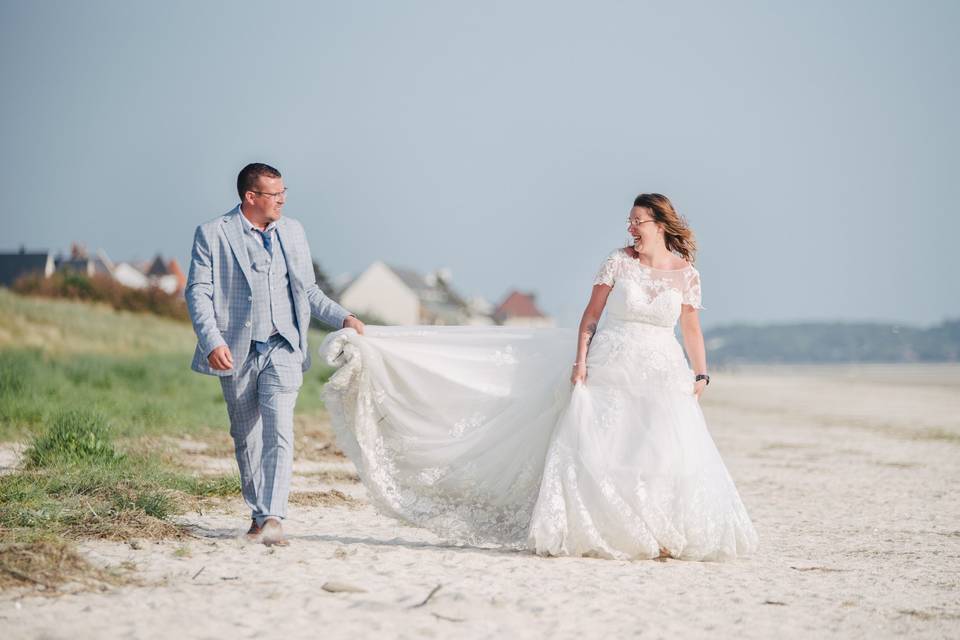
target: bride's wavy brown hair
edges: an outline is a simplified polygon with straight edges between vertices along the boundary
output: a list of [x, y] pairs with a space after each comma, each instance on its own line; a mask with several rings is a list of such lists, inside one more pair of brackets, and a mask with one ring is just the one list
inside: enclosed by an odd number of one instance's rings
[[666, 196], [656, 193], [638, 194], [632, 206], [645, 208], [651, 211], [653, 218], [663, 229], [667, 248], [692, 264], [695, 260], [696, 248], [695, 236], [684, 217], [679, 214]]

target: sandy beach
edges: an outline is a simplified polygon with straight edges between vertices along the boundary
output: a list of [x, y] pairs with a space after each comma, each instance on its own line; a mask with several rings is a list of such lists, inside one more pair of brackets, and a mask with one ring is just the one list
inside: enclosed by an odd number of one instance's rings
[[[8, 638], [251, 638], [255, 637], [394, 638], [690, 637], [785, 638], [943, 638], [960, 636], [960, 366], [896, 366], [760, 367], [717, 372], [703, 403], [709, 426], [761, 537], [758, 554], [729, 563], [542, 558], [527, 554], [447, 545], [430, 534], [379, 515], [368, 505], [347, 461], [338, 457], [297, 459], [287, 548], [269, 548], [243, 541], [246, 513], [239, 498], [180, 518], [196, 536], [183, 541], [123, 543], [92, 541], [80, 543], [84, 554], [99, 566], [127, 569], [136, 583], [120, 587], [50, 596], [34, 591], [0, 592], [0, 620]], [[200, 470], [233, 469], [234, 461], [181, 445]]]

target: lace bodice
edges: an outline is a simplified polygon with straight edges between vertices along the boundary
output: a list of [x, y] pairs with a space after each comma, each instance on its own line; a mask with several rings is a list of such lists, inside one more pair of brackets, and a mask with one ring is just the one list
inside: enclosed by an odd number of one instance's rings
[[594, 281], [594, 285], [603, 284], [613, 287], [606, 304], [607, 316], [612, 320], [639, 322], [671, 328], [677, 323], [683, 303], [701, 309], [701, 298], [700, 277], [698, 271], [691, 265], [679, 270], [660, 270], [642, 264], [621, 248], [611, 253], [601, 267]]

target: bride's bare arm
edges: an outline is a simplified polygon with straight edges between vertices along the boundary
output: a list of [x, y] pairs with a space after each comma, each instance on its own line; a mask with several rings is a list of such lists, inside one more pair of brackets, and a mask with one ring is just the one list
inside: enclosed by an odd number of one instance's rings
[[608, 296], [613, 287], [603, 284], [593, 286], [590, 300], [584, 312], [579, 326], [577, 352], [571, 380], [574, 384], [586, 380], [586, 360], [589, 344], [597, 330], [597, 325], [605, 306]]
[[[691, 305], [683, 304], [681, 310], [680, 325], [685, 348], [691, 367], [695, 374], [707, 374], [706, 363], [706, 354], [703, 336], [699, 321], [698, 310]], [[702, 380], [696, 384], [695, 392], [698, 397], [707, 383]]]

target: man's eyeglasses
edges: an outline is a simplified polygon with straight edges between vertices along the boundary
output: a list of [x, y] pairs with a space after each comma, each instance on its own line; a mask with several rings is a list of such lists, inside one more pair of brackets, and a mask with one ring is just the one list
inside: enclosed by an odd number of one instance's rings
[[264, 192], [259, 191], [251, 190], [252, 192], [263, 196], [272, 198], [275, 200], [279, 200], [279, 198], [284, 196], [288, 190], [286, 187], [282, 191], [274, 193]]

